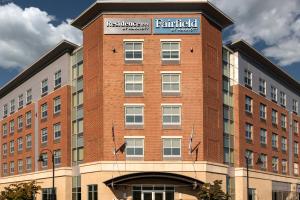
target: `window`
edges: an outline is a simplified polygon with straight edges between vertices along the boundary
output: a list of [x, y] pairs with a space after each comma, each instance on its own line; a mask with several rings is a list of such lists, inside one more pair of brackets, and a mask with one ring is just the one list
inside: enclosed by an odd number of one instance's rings
[[176, 60], [176, 61], [180, 60], [180, 42], [176, 41], [163, 41], [161, 44], [161, 56], [163, 61], [169, 61]]
[[262, 94], [266, 95], [266, 81], [264, 79], [260, 78], [259, 81], [259, 92]]
[[54, 140], [60, 139], [61, 137], [61, 124], [59, 123], [53, 125], [54, 136]]
[[244, 72], [244, 84], [247, 86], [252, 87], [252, 72], [247, 69], [245, 69]]
[[297, 113], [298, 115], [298, 106], [299, 108], [298, 101], [294, 99], [293, 100], [293, 104], [292, 108], [293, 112]]
[[299, 167], [298, 163], [294, 163], [294, 174], [297, 175], [299, 174]]
[[143, 60], [143, 42], [137, 42], [131, 41], [129, 42], [124, 42], [124, 46], [125, 60], [128, 61], [139, 61]]
[[179, 93], [180, 91], [180, 74], [170, 73], [162, 73], [162, 92], [165, 93], [169, 93], [167, 92], [174, 93]]
[[32, 101], [32, 89], [28, 89], [26, 92], [26, 100], [27, 104], [30, 104]]
[[48, 116], [47, 111], [47, 103], [45, 103], [41, 105], [41, 118], [43, 119], [47, 118], [47, 114]]
[[19, 106], [18, 104], [19, 108], [22, 108], [24, 104], [24, 99], [23, 94], [20, 94], [18, 98], [19, 102]]
[[245, 136], [247, 140], [252, 140], [252, 133], [253, 125], [248, 123], [246, 123], [245, 128]]
[[41, 93], [42, 95], [47, 94], [48, 90], [48, 79], [44, 79], [41, 84]]
[[88, 200], [98, 200], [98, 186], [94, 184], [95, 185], [88, 185]]
[[294, 133], [298, 133], [298, 121], [294, 120], [293, 119], [292, 125]]
[[125, 138], [126, 142], [126, 157], [143, 157], [144, 155], [144, 138]]
[[261, 169], [267, 169], [267, 155], [265, 154], [260, 154], [260, 158], [262, 162], [262, 163], [261, 167], [260, 165]]
[[46, 153], [42, 153], [42, 155], [41, 155], [43, 159], [43, 162], [41, 162], [41, 167], [43, 168], [47, 168], [48, 166], [48, 154]]
[[246, 96], [245, 99], [245, 111], [249, 113], [252, 113], [252, 98], [248, 96]]
[[282, 173], [285, 174], [287, 173], [287, 160], [283, 159], [282, 162]]
[[3, 174], [5, 177], [8, 173], [8, 168], [7, 163], [4, 163], [3, 166]]
[[22, 151], [23, 149], [23, 138], [19, 138], [17, 139], [18, 147], [18, 151]]
[[2, 150], [3, 156], [6, 156], [7, 154], [7, 143], [4, 143], [2, 146]]
[[8, 114], [8, 106], [6, 103], [3, 107], [3, 115], [5, 118]]
[[278, 135], [274, 133], [272, 133], [272, 148], [276, 148], [277, 150], [278, 146]]
[[253, 152], [250, 150], [246, 150], [245, 154], [246, 162], [246, 164], [247, 162], [249, 166], [253, 166]]
[[[52, 200], [52, 193], [53, 189], [51, 188], [42, 188], [42, 200]], [[56, 199], [56, 198], [57, 197], [53, 198]]]
[[61, 150], [55, 150], [54, 153], [54, 163], [56, 166], [61, 164]]
[[181, 157], [181, 138], [163, 138], [163, 157]]
[[10, 103], [10, 111], [11, 113], [15, 112], [15, 101], [13, 98]]
[[41, 130], [41, 143], [47, 143], [48, 141], [48, 137], [47, 128], [45, 128]]
[[144, 121], [143, 119], [144, 111], [143, 113], [144, 107], [143, 105], [125, 105], [125, 124], [128, 125], [143, 125]]
[[287, 151], [287, 139], [284, 137], [282, 137], [281, 143], [282, 149], [282, 151]]
[[266, 129], [262, 129], [261, 127], [260, 132], [260, 143], [264, 145], [268, 144], [267, 143], [267, 133]]
[[60, 113], [61, 111], [61, 100], [60, 96], [59, 96], [55, 98], [54, 101], [54, 114]]
[[7, 128], [7, 123], [4, 123], [2, 126], [3, 136], [6, 136], [8, 131]]
[[262, 119], [266, 119], [266, 105], [262, 104], [260, 104], [260, 118]]
[[14, 161], [11, 161], [10, 164], [10, 174], [14, 174]]
[[126, 73], [125, 76], [125, 93], [142, 93], [143, 91], [143, 73]]
[[281, 106], [284, 106], [285, 108], [286, 104], [286, 94], [284, 92], [280, 91], [280, 102]]
[[274, 172], [278, 172], [278, 158], [276, 157], [272, 157], [272, 169]]
[[285, 129], [286, 129], [287, 125], [287, 119], [285, 114], [281, 114], [281, 127]]
[[277, 118], [278, 112], [276, 110], [272, 109], [272, 124], [276, 125], [278, 121], [278, 116]]
[[163, 105], [162, 108], [162, 117], [163, 125], [167, 125], [165, 126], [172, 125], [181, 125], [181, 105]]
[[10, 153], [13, 154], [14, 152], [14, 140], [10, 141]]
[[30, 126], [32, 122], [32, 115], [31, 111], [27, 112], [26, 113], [26, 126]]
[[23, 128], [23, 117], [21, 116], [20, 115], [17, 119], [18, 124], [18, 128], [19, 130]]
[[61, 85], [61, 70], [57, 70], [59, 71], [55, 72], [54, 79], [55, 84], [55, 88], [62, 86]]
[[23, 160], [18, 160], [18, 173], [22, 173], [23, 171]]
[[277, 88], [273, 86], [271, 86], [271, 100], [272, 100], [276, 102], [277, 102], [277, 101], [278, 93], [277, 95], [278, 91]]
[[26, 160], [26, 169], [27, 171], [31, 171], [32, 169], [32, 161], [31, 157], [27, 157]]
[[26, 148], [29, 149], [32, 147], [32, 138], [31, 134], [27, 134], [29, 135], [26, 135]]
[[12, 120], [9, 122], [10, 126], [10, 133], [14, 133], [14, 120]]
[[299, 142], [294, 142], [294, 154], [297, 158], [299, 153], [298, 143]]

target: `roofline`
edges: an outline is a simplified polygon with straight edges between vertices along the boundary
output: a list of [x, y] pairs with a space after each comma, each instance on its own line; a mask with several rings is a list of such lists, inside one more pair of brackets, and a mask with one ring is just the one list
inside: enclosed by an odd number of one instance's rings
[[235, 41], [225, 45], [227, 46], [227, 47], [235, 52], [239, 52], [243, 55], [252, 58], [251, 60], [259, 64], [269, 68], [268, 71], [271, 73], [275, 73], [281, 81], [282, 81], [289, 86], [291, 90], [296, 90], [296, 91], [300, 96], [300, 84], [297, 80], [292, 77], [279, 66], [275, 64], [268, 58], [261, 53], [252, 46], [249, 43], [242, 39]]
[[0, 92], [0, 98], [4, 97], [6, 95], [14, 89], [20, 85], [45, 68], [61, 56], [65, 54], [66, 53], [70, 53], [77, 49], [79, 46], [71, 42], [66, 40], [63, 40], [59, 43], [53, 48], [44, 54], [32, 64], [26, 67], [25, 69], [12, 79], [3, 86], [1, 87]]
[[[86, 9], [77, 17], [71, 22], [71, 25], [77, 28], [82, 30], [88, 23], [98, 17], [100, 13], [103, 13], [107, 11], [109, 12], [111, 10], [105, 10], [105, 8], [101, 9], [102, 8], [98, 7], [101, 3], [102, 5], [117, 4], [130, 4], [128, 5], [139, 4], [143, 5], [148, 4], [152, 5], [155, 4], [176, 4], [174, 5], [183, 4], [206, 4], [218, 14], [220, 15], [218, 16], [212, 17], [208, 14], [206, 14], [212, 18], [218, 18], [224, 21], [222, 22], [224, 23], [218, 23], [218, 24], [222, 29], [233, 24], [234, 23], [232, 19], [208, 0], [186, 0], [188, 1], [182, 0], [98, 0], [95, 2]], [[120, 12], [122, 12], [122, 10], [123, 6], [118, 6]], [[163, 12], [167, 12], [169, 8], [168, 6], [165, 11], [161, 11]], [[130, 14], [130, 10], [124, 10], [123, 11], [124, 12], [129, 12]], [[191, 9], [191, 13], [196, 11]], [[92, 15], [90, 16], [89, 17], [89, 12]], [[180, 12], [180, 9], [178, 9], [178, 12]], [[94, 14], [92, 13], [91, 12], [94, 12]], [[218, 20], [213, 20], [216, 21]]]

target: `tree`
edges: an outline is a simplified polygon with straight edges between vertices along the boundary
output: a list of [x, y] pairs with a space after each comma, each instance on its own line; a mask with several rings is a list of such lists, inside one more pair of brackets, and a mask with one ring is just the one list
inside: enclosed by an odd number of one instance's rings
[[206, 184], [201, 185], [198, 193], [198, 199], [201, 200], [229, 200], [230, 198], [230, 196], [223, 191], [222, 190], [221, 188], [222, 182], [221, 180], [216, 180], [212, 183], [214, 184], [208, 183], [204, 183]]
[[33, 182], [20, 183], [14, 184], [9, 185], [9, 186], [4, 188], [4, 191], [1, 191], [0, 198], [0, 200], [34, 200], [36, 195], [41, 188], [40, 186], [36, 185], [35, 181], [31, 181]]

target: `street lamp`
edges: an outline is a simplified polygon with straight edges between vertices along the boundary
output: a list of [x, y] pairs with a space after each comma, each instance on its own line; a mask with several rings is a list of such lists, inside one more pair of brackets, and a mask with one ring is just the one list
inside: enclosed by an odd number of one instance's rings
[[55, 176], [55, 172], [54, 157], [54, 152], [50, 151], [52, 150], [47, 149], [43, 149], [40, 154], [39, 157], [38, 162], [43, 162], [45, 161], [43, 157], [43, 154], [42, 153], [46, 151], [50, 152], [52, 160], [52, 187], [51, 200], [55, 200], [55, 189], [54, 185], [55, 181], [54, 183]]
[[[246, 170], [247, 186], [247, 200], [249, 200], [249, 165], [250, 153], [247, 155], [245, 155], [246, 161]], [[259, 154], [259, 156], [256, 162], [256, 164], [260, 166], [263, 165], [263, 161], [261, 160], [261, 156], [258, 152], [257, 154]]]

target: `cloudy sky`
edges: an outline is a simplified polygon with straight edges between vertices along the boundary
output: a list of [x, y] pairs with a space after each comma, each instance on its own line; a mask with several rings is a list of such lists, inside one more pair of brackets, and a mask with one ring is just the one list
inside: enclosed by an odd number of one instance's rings
[[[0, 0], [0, 86], [4, 84], [9, 80], [16, 75], [25, 67], [33, 62], [42, 54], [54, 46], [62, 39], [67, 39], [80, 45], [82, 38], [80, 31], [69, 25], [69, 22], [81, 13], [85, 9], [95, 0]], [[213, 3], [227, 14], [235, 21], [235, 25], [224, 31], [224, 41], [234, 40], [243, 38], [271, 59], [277, 64], [281, 66], [295, 78], [300, 81], [300, 0], [289, 0], [285, 1], [279, 0], [211, 0]]]

